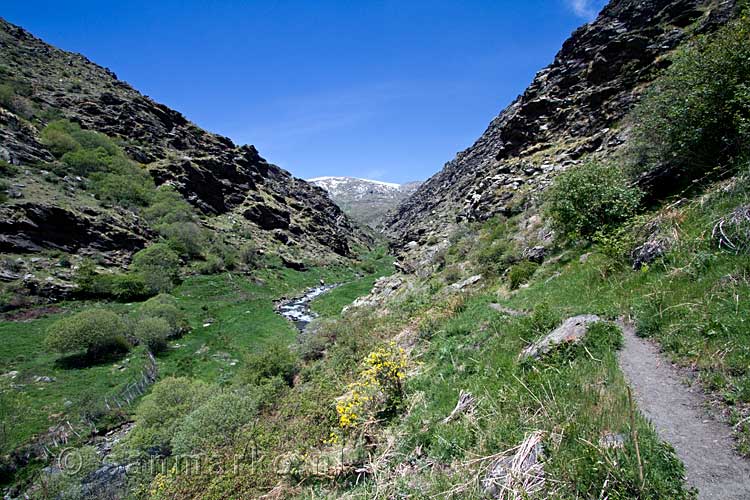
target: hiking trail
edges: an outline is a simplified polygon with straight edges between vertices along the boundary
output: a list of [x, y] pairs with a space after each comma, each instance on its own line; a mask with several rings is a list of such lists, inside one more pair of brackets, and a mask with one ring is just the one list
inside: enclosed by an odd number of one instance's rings
[[707, 399], [698, 386], [688, 387], [679, 372], [663, 357], [654, 343], [636, 336], [635, 329], [631, 324], [619, 321], [624, 337], [624, 345], [619, 354], [620, 366], [631, 388], [639, 409], [653, 424], [661, 439], [671, 443], [686, 469], [686, 478], [689, 485], [698, 489], [700, 500], [750, 500], [750, 461], [743, 458], [734, 450], [735, 444], [730, 426], [711, 417], [707, 410]]

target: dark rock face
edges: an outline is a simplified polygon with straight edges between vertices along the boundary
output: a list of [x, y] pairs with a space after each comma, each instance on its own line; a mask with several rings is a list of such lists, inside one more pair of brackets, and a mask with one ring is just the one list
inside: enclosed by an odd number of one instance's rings
[[274, 229], [284, 229], [289, 227], [290, 221], [290, 216], [288, 212], [283, 210], [260, 204], [247, 209], [243, 212], [243, 216], [247, 219], [253, 221], [263, 229], [269, 230]]
[[75, 252], [82, 248], [89, 248], [102, 251], [113, 250], [137, 250], [143, 248], [153, 235], [142, 227], [137, 220], [124, 214], [117, 218], [107, 215], [99, 215], [94, 212], [84, 213], [77, 213], [56, 206], [24, 203], [0, 208], [0, 252], [17, 253], [31, 253], [51, 248], [68, 252]]
[[735, 0], [612, 0], [595, 21], [576, 30], [565, 43], [552, 64], [538, 73], [528, 89], [491, 122], [484, 134], [469, 148], [460, 153], [399, 207], [387, 222], [393, 240], [399, 245], [411, 241], [423, 242], [432, 234], [444, 232], [447, 227], [470, 220], [483, 220], [498, 214], [512, 214], [522, 206], [526, 197], [545, 187], [556, 172], [580, 161], [581, 156], [589, 153], [606, 154], [618, 148], [627, 139], [627, 130], [616, 130], [612, 128], [636, 103], [642, 90], [670, 63], [663, 57], [691, 35], [688, 26], [697, 33], [711, 31], [728, 20], [735, 10]]
[[[190, 202], [207, 216], [243, 214], [261, 230], [286, 229], [294, 224], [297, 243], [313, 252], [325, 254], [332, 251], [345, 256], [355, 244], [368, 244], [367, 238], [357, 231], [346, 216], [319, 190], [263, 159], [253, 146], [237, 146], [228, 138], [207, 132], [190, 122], [181, 114], [142, 95], [107, 69], [97, 65], [82, 56], [57, 49], [34, 37], [24, 30], [0, 19], [0, 68], [17, 84], [28, 90], [26, 100], [29, 106], [39, 111], [32, 120], [21, 120], [17, 113], [0, 106], [0, 158], [15, 164], [29, 166], [52, 161], [52, 154], [40, 143], [39, 134], [45, 123], [45, 116], [57, 115], [121, 140], [125, 152], [136, 161], [146, 164], [156, 183], [172, 185]], [[30, 221], [23, 227], [24, 237], [16, 236], [20, 226], [4, 223], [0, 237], [5, 249], [32, 251], [37, 247], [76, 248], [61, 235], [45, 238], [32, 234], [39, 223], [28, 206], [16, 205], [17, 213], [5, 213], [4, 217]], [[41, 207], [37, 210], [69, 222], [75, 244], [83, 242], [106, 247], [119, 244], [135, 247], [141, 243], [140, 237], [122, 238], [120, 232], [102, 233], [104, 240], [88, 237], [82, 225], [87, 226], [89, 221], [72, 222], [67, 214], [50, 212], [52, 207]]]

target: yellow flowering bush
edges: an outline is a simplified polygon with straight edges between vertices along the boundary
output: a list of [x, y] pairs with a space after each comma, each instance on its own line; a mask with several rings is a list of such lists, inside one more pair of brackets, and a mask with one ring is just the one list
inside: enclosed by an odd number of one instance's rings
[[337, 401], [336, 408], [340, 428], [345, 431], [356, 429], [361, 424], [373, 417], [385, 415], [394, 410], [403, 397], [402, 383], [407, 365], [407, 356], [404, 350], [392, 342], [368, 354], [364, 361], [364, 366], [357, 381], [349, 385], [349, 392]]

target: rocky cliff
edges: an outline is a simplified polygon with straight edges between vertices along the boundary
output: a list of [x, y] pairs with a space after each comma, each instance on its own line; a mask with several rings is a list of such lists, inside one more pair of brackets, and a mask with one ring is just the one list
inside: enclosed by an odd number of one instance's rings
[[411, 242], [423, 243], [431, 238], [449, 233], [454, 226], [473, 220], [483, 220], [498, 214], [508, 215], [517, 212], [559, 171], [580, 161], [586, 155], [607, 155], [618, 149], [627, 139], [627, 125], [621, 121], [637, 101], [644, 89], [670, 62], [666, 56], [680, 44], [696, 34], [709, 32], [727, 21], [735, 11], [734, 0], [613, 0], [593, 22], [578, 28], [564, 44], [551, 65], [540, 71], [526, 91], [496, 117], [478, 140], [469, 148], [461, 152], [399, 207], [386, 223], [397, 249]]
[[54, 48], [20, 28], [0, 19], [0, 159], [21, 166], [26, 175], [14, 180], [9, 192], [11, 199], [1, 209], [0, 252], [25, 253], [49, 249], [77, 252], [83, 250], [131, 250], [140, 248], [153, 236], [139, 221], [137, 213], [117, 209], [104, 211], [75, 193], [79, 179], [63, 179], [64, 190], [43, 182], [54, 156], [42, 143], [39, 132], [52, 119], [64, 118], [114, 138], [129, 157], [145, 166], [158, 185], [171, 184], [204, 215], [204, 224], [219, 231], [250, 234], [260, 247], [272, 247], [299, 260], [323, 256], [349, 256], [354, 246], [368, 243], [338, 207], [319, 189], [267, 162], [253, 146], [237, 146], [228, 138], [207, 132], [189, 121], [181, 114], [141, 94], [108, 70], [91, 62], [83, 56]]
[[387, 214], [398, 206], [405, 199], [415, 192], [421, 183], [415, 182], [400, 184], [349, 177], [333, 176], [325, 176], [307, 180], [312, 184], [325, 189], [331, 198], [343, 211], [362, 224], [375, 229], [380, 229]]

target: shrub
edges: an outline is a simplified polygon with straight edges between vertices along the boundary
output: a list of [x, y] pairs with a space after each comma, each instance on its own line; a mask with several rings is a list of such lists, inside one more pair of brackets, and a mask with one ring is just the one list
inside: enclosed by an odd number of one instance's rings
[[63, 163], [68, 166], [73, 173], [82, 176], [87, 176], [92, 173], [109, 169], [110, 158], [109, 154], [102, 148], [98, 148], [93, 150], [89, 150], [79, 149], [65, 153], [62, 157]]
[[403, 391], [402, 382], [405, 377], [408, 358], [404, 350], [392, 343], [387, 346], [379, 348], [368, 354], [364, 361], [358, 380], [350, 385], [348, 394], [337, 401], [336, 408], [340, 428], [344, 431], [349, 431], [357, 429], [366, 421], [374, 418], [378, 419], [391, 416], [399, 406], [403, 398]]
[[512, 244], [507, 241], [497, 241], [483, 242], [476, 254], [476, 261], [485, 269], [487, 274], [497, 276], [501, 274], [511, 266], [518, 258]]
[[94, 131], [84, 130], [77, 124], [69, 121], [61, 119], [50, 122], [41, 132], [41, 142], [48, 147], [53, 154], [58, 157], [62, 157], [66, 153], [75, 151], [81, 149], [93, 150], [100, 149], [108, 156], [115, 156], [121, 153], [119, 149], [110, 138], [103, 134]]
[[218, 239], [214, 239], [206, 252], [206, 257], [213, 255], [217, 257], [221, 260], [223, 269], [231, 269], [237, 266], [238, 258], [238, 253], [234, 247]]
[[180, 261], [178, 256], [168, 245], [161, 243], [156, 243], [136, 253], [133, 258], [131, 265], [132, 269], [143, 276], [149, 289], [155, 292], [167, 292], [171, 290], [179, 276], [179, 269]]
[[167, 345], [167, 340], [171, 333], [171, 329], [169, 323], [165, 320], [161, 318], [150, 317], [146, 316], [136, 322], [133, 333], [136, 338], [143, 344], [147, 346], [154, 353], [160, 352], [166, 349]]
[[0, 160], [0, 177], [12, 177], [18, 174], [18, 167], [11, 164], [4, 160]]
[[539, 265], [530, 261], [524, 261], [511, 267], [508, 274], [509, 285], [511, 289], [516, 289], [521, 285], [527, 282], [538, 269]]
[[288, 347], [278, 344], [272, 344], [264, 350], [260, 352], [250, 354], [246, 357], [244, 366], [239, 375], [241, 380], [248, 384], [257, 385], [269, 380], [277, 377], [283, 380], [289, 385], [291, 385], [296, 371], [296, 358]]
[[136, 409], [135, 414], [136, 425], [124, 444], [132, 449], [153, 454], [168, 455], [171, 451], [170, 443], [174, 435], [179, 420], [193, 411], [209, 398], [213, 388], [204, 382], [181, 377], [179, 378], [169, 377], [158, 382], [154, 385], [150, 394], [146, 395]]
[[165, 294], [160, 294], [145, 302], [141, 305], [138, 311], [141, 316], [146, 317], [160, 318], [166, 321], [170, 330], [168, 335], [174, 336], [187, 329], [187, 324], [184, 314], [177, 308], [176, 301], [171, 295]]
[[13, 98], [15, 97], [15, 92], [12, 86], [5, 84], [0, 84], [0, 105], [8, 109], [12, 109]]
[[48, 330], [45, 342], [49, 349], [62, 353], [85, 351], [89, 354], [97, 354], [107, 352], [115, 347], [122, 347], [126, 331], [125, 323], [113, 312], [101, 309], [90, 309], [59, 320], [51, 325]]
[[0, 180], [0, 203], [5, 203], [8, 199], [7, 190], [8, 190], [10, 186], [8, 182], [4, 180]]
[[231, 444], [243, 427], [247, 425], [257, 415], [259, 406], [257, 397], [243, 392], [222, 392], [212, 397], [182, 420], [178, 425], [172, 441], [172, 449], [175, 454], [192, 454], [202, 450], [225, 446]]
[[599, 231], [608, 231], [634, 216], [638, 208], [642, 194], [638, 189], [629, 185], [619, 169], [611, 165], [590, 162], [572, 168], [558, 175], [546, 193], [546, 215], [552, 220], [553, 228], [564, 238], [589, 240]]
[[257, 247], [252, 243], [248, 243], [240, 249], [239, 256], [240, 262], [250, 269], [255, 269], [259, 267], [261, 263], [262, 259]]
[[79, 126], [67, 120], [56, 120], [48, 124], [41, 132], [41, 142], [50, 149], [51, 152], [58, 158], [62, 156], [66, 153], [80, 149], [81, 146], [71, 133]]
[[118, 300], [126, 301], [140, 299], [144, 298], [151, 294], [147, 282], [143, 276], [136, 274], [106, 274], [97, 276], [95, 288], [99, 290], [102, 295], [108, 295], [113, 297]]
[[224, 271], [226, 267], [222, 259], [216, 255], [210, 254], [205, 256], [205, 260], [198, 265], [197, 268], [199, 273], [207, 275], [214, 274]]
[[198, 256], [201, 254], [206, 242], [206, 238], [205, 231], [200, 228], [196, 223], [190, 221], [186, 222], [175, 222], [157, 225], [158, 232], [167, 239], [167, 243], [173, 250], [179, 254], [190, 257]]
[[739, 155], [747, 154], [750, 137], [750, 46], [747, 42], [750, 32], [750, 17], [746, 14], [709, 36], [704, 36], [678, 50], [673, 63], [650, 88], [632, 114], [634, 130], [630, 148], [632, 167], [635, 174], [664, 170], [669, 174], [665, 189], [680, 187], [675, 181], [682, 177], [683, 182], [704, 176], [709, 168], [725, 164]]
[[97, 172], [91, 176], [93, 189], [99, 199], [127, 207], [143, 207], [148, 205], [153, 197], [154, 184], [149, 175], [136, 167], [133, 167], [128, 174], [108, 173]]
[[79, 293], [87, 296], [98, 297], [110, 297], [120, 300], [125, 301], [142, 299], [152, 294], [152, 293], [143, 276], [139, 274], [100, 274], [96, 272], [94, 264], [90, 261], [86, 261], [81, 266], [76, 273], [74, 278], [77, 285]]
[[161, 186], [155, 193], [151, 206], [143, 211], [144, 217], [153, 225], [170, 224], [180, 222], [194, 222], [195, 218], [195, 214], [192, 206], [184, 200], [181, 195], [170, 186]]

